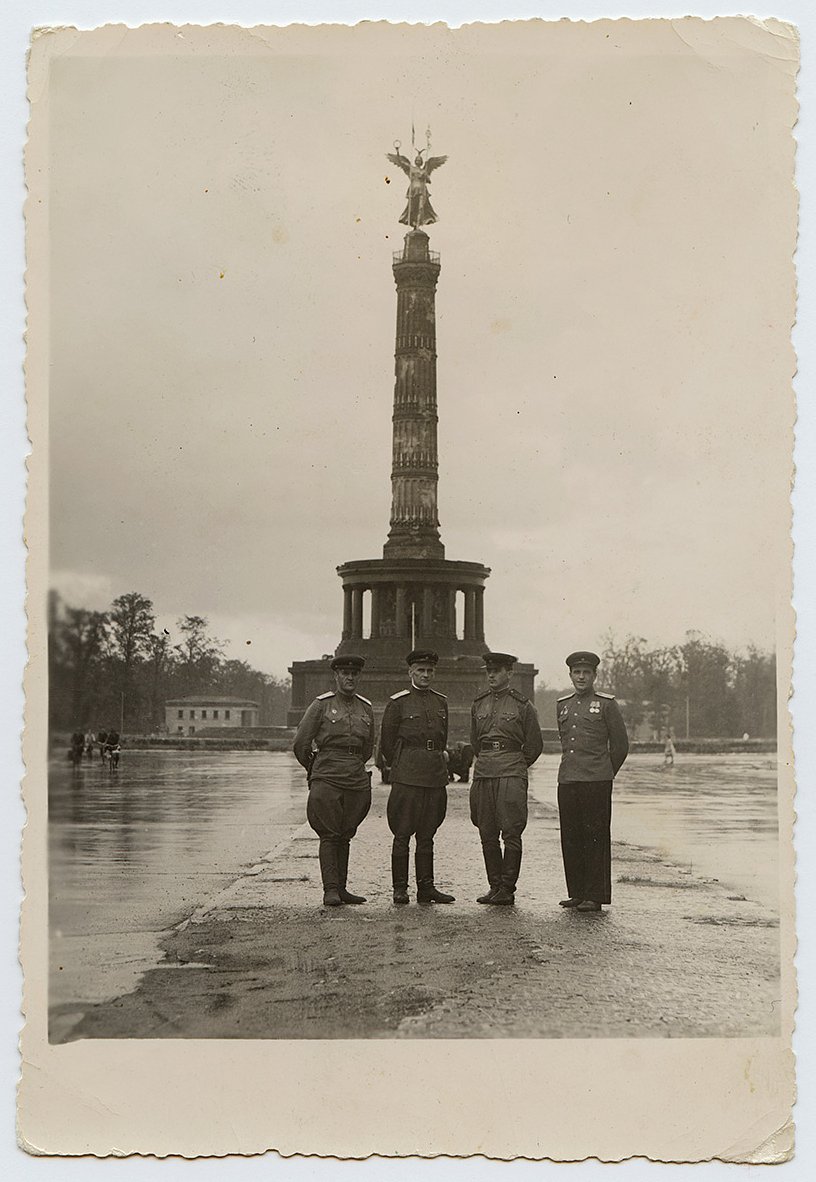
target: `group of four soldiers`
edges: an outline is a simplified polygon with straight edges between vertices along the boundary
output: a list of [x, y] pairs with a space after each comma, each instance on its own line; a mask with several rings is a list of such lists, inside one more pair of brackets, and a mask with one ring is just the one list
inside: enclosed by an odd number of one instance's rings
[[[595, 912], [611, 901], [611, 848], [610, 831], [612, 780], [629, 753], [625, 725], [613, 696], [594, 689], [599, 657], [582, 650], [566, 658], [575, 691], [558, 700], [558, 727], [563, 749], [557, 788], [567, 895], [560, 905]], [[446, 816], [448, 775], [448, 709], [446, 697], [431, 686], [439, 656], [423, 648], [407, 655], [409, 686], [391, 696], [382, 719], [379, 760], [390, 769], [391, 788], [387, 808], [388, 823], [393, 836], [391, 865], [394, 904], [409, 903], [409, 839], [415, 838], [416, 900], [421, 904], [454, 902], [454, 896], [435, 887], [433, 838]], [[356, 690], [365, 659], [347, 654], [332, 661], [336, 689], [320, 695], [306, 711], [295, 736], [294, 755], [308, 772], [307, 820], [318, 836], [324, 906], [365, 903], [366, 899], [347, 888], [350, 842], [371, 806], [371, 773], [365, 769], [376, 745], [373, 704]], [[471, 705], [471, 740], [476, 756], [470, 793], [470, 813], [480, 837], [489, 889], [476, 901], [499, 906], [513, 905], [522, 861], [522, 835], [527, 823], [528, 769], [543, 751], [542, 733], [534, 705], [511, 685], [515, 656], [491, 651], [483, 656], [488, 687]]]

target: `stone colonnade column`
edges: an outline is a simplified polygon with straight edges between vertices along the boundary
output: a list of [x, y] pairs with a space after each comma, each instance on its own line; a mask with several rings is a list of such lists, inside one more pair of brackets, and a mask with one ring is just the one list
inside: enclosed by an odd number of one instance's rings
[[352, 588], [352, 620], [351, 635], [353, 639], [361, 639], [363, 630], [363, 588], [356, 586]]
[[371, 589], [371, 639], [378, 638], [380, 634], [381, 596], [381, 588], [375, 584]]
[[433, 588], [429, 586], [424, 586], [422, 594], [421, 631], [422, 636], [429, 639], [433, 634]]
[[352, 629], [352, 588], [348, 586], [343, 587], [344, 597], [343, 618], [342, 639], [346, 640], [351, 637]]
[[484, 587], [478, 587], [475, 593], [475, 638], [480, 641], [484, 641]]
[[398, 585], [396, 589], [396, 636], [400, 638], [405, 638], [407, 633], [406, 626], [406, 610], [407, 606], [406, 587], [403, 585]]
[[465, 601], [464, 640], [470, 640], [476, 639], [476, 594], [474, 588], [465, 588]]

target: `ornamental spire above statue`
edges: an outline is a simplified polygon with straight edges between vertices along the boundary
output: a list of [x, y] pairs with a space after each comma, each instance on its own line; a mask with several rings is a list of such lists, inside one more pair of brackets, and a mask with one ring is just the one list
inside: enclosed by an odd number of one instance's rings
[[399, 140], [394, 142], [395, 153], [387, 153], [388, 160], [402, 169], [409, 178], [409, 186], [407, 192], [407, 205], [399, 220], [401, 224], [410, 225], [413, 229], [437, 222], [437, 217], [431, 205], [428, 190], [432, 172], [446, 162], [447, 156], [430, 156], [430, 127], [426, 132], [426, 148], [417, 150], [414, 146], [414, 132], [412, 126], [412, 153], [414, 157], [413, 163], [400, 152], [401, 144]]

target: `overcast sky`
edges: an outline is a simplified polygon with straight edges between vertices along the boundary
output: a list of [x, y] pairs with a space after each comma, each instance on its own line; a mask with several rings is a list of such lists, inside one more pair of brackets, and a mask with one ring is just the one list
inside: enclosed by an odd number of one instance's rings
[[494, 33], [492, 54], [478, 56], [479, 31], [393, 30], [385, 47], [371, 29], [345, 30], [337, 53], [324, 31], [307, 54], [304, 30], [276, 51], [247, 33], [242, 56], [204, 55], [168, 38], [164, 57], [140, 57], [132, 34], [127, 51], [56, 60], [52, 80], [51, 579], [71, 603], [101, 608], [126, 590], [147, 594], [167, 626], [182, 613], [204, 614], [234, 654], [271, 673], [334, 649], [341, 633], [342, 595], [334, 567], [346, 560], [379, 557], [388, 527], [395, 301], [390, 252], [401, 244], [405, 180], [384, 155], [431, 124], [434, 152], [450, 158], [433, 177], [431, 247], [443, 253], [437, 305], [441, 524], [448, 557], [490, 565], [485, 609], [487, 642], [536, 663], [547, 683], [564, 684], [563, 656], [575, 647], [599, 647], [607, 630], [673, 644], [694, 628], [734, 645], [774, 646], [777, 606], [786, 599], [790, 355], [786, 348], [791, 244], [771, 232], [792, 209], [791, 146], [768, 119], [783, 78], [734, 44], [724, 53], [703, 52], [666, 22], [647, 45], [642, 26], [590, 25], [580, 57], [572, 25]]

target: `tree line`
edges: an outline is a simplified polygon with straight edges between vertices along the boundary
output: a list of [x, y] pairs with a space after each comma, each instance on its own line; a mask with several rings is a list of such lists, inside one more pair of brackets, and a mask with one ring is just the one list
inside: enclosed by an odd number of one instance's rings
[[48, 657], [49, 671], [49, 720], [52, 730], [101, 729], [115, 727], [129, 733], [154, 733], [164, 729], [166, 700], [205, 693], [243, 698], [258, 702], [260, 725], [284, 725], [290, 698], [290, 681], [257, 671], [245, 661], [224, 657], [225, 642], [211, 635], [206, 617], [185, 614], [176, 621], [177, 634], [157, 628], [153, 603], [137, 591], [118, 596], [105, 612], [70, 606], [53, 590], [49, 597]]
[[[605, 639], [597, 686], [615, 694], [631, 734], [644, 738], [662, 738], [669, 729], [676, 738], [742, 737], [769, 738], [776, 735], [776, 656], [750, 644], [745, 650], [731, 650], [695, 631], [689, 631], [683, 644], [651, 648], [646, 638], [630, 636], [620, 643], [610, 633]], [[543, 726], [555, 727], [555, 699], [572, 688], [569, 684], [560, 691], [543, 687], [535, 694]]]

